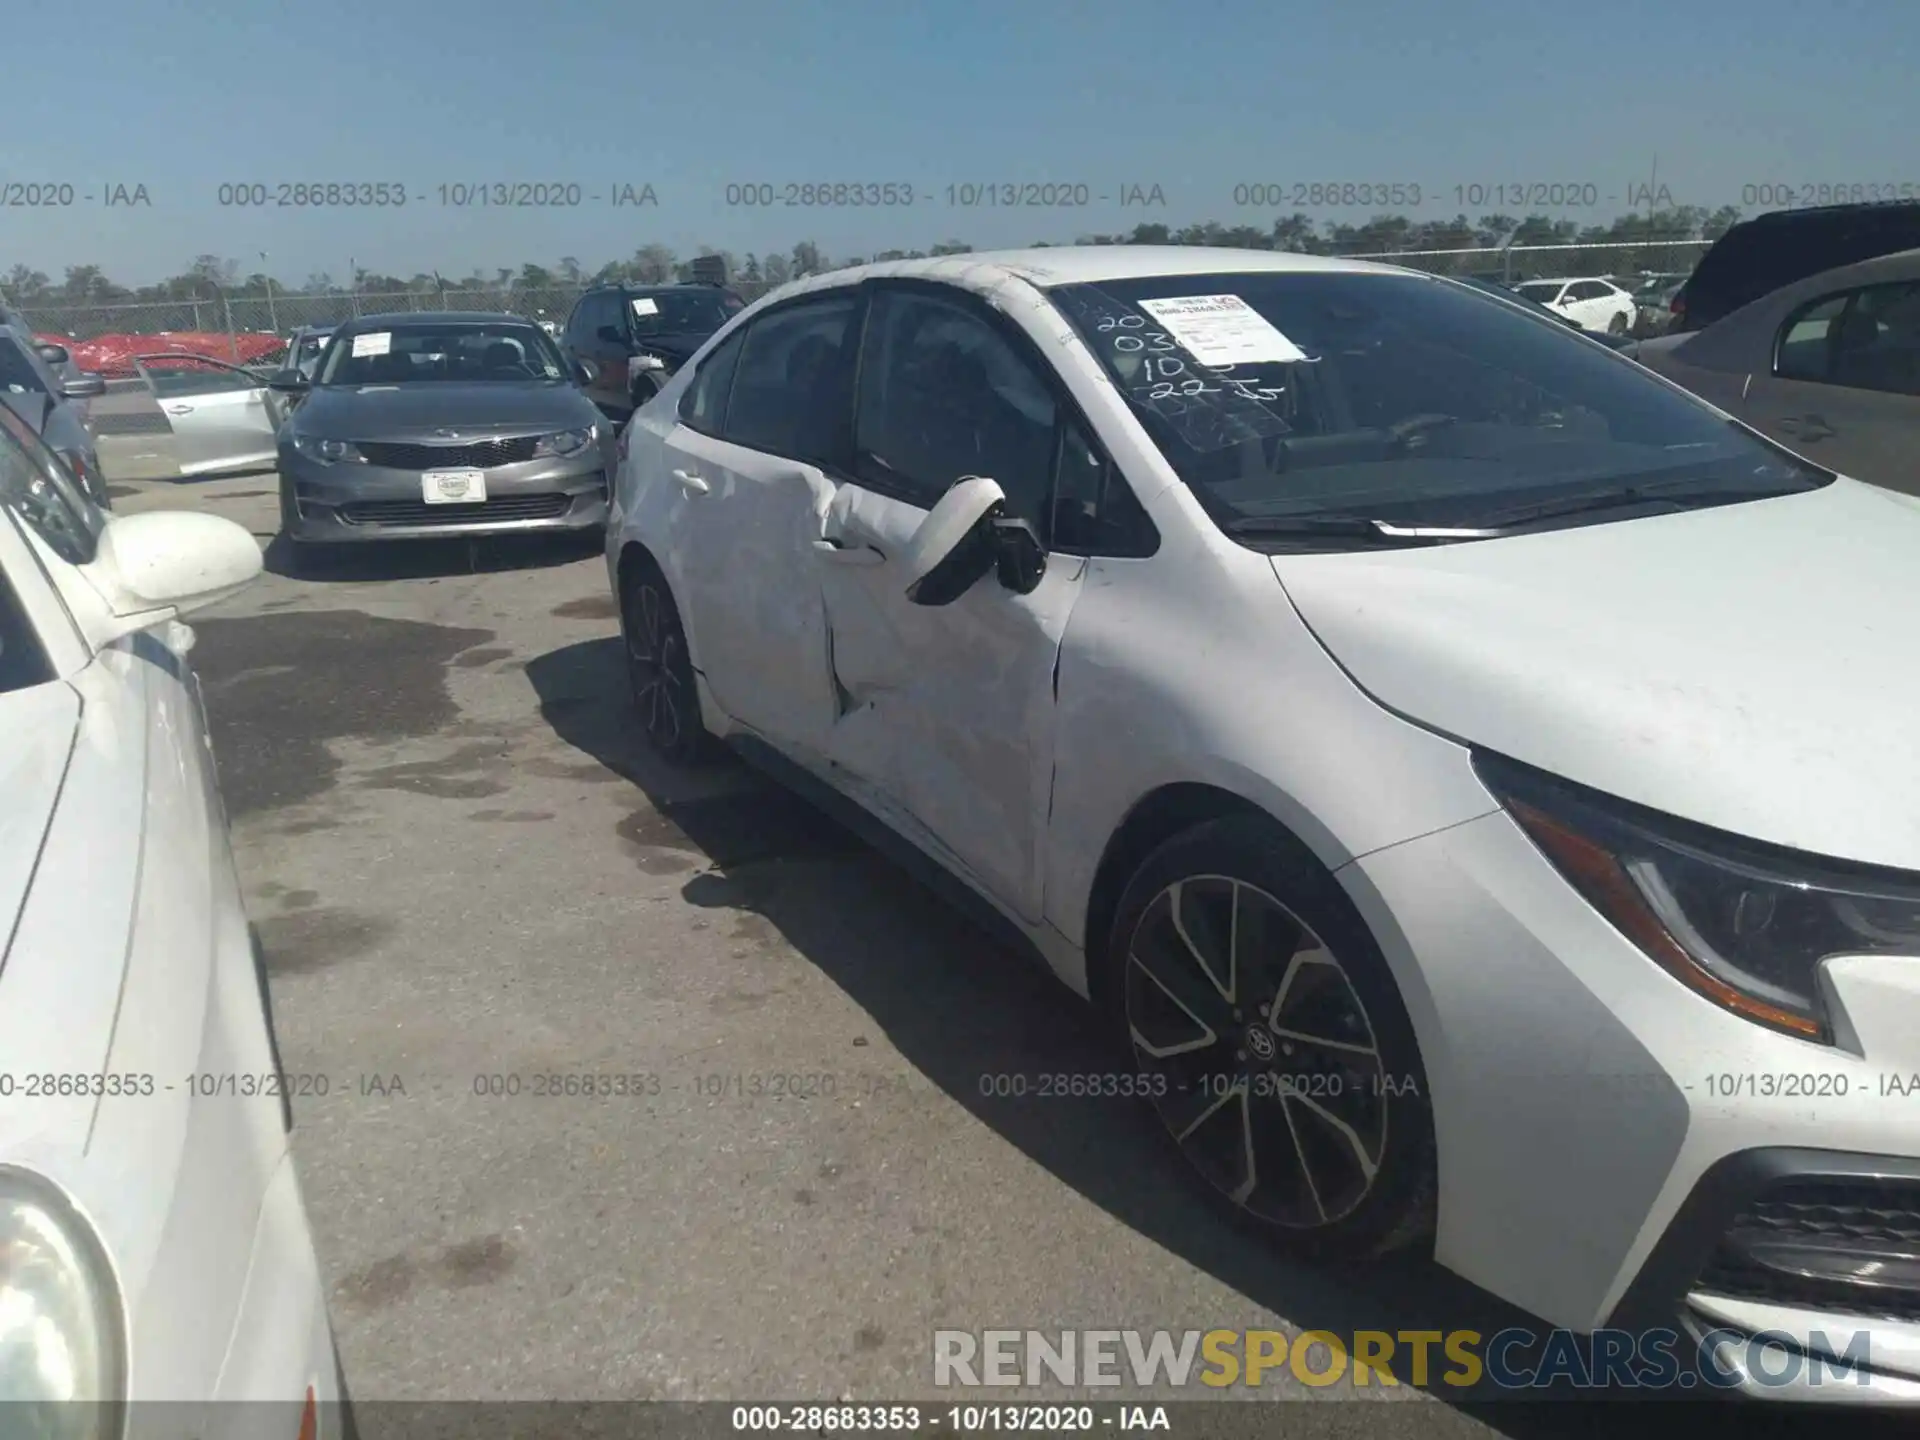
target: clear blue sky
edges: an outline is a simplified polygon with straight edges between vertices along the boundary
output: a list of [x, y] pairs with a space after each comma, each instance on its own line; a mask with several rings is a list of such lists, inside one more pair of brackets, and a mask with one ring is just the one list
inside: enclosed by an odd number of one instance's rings
[[[984, 247], [1121, 229], [1141, 220], [1262, 222], [1276, 214], [1231, 203], [1241, 182], [1404, 182], [1443, 192], [1418, 218], [1455, 214], [1454, 184], [1592, 182], [1602, 204], [1564, 217], [1602, 223], [1655, 161], [1676, 203], [1737, 204], [1746, 183], [1920, 182], [1920, 0], [1616, 0], [1578, 5], [1554, 0], [989, 0], [931, 5], [902, 0], [541, 0], [6, 0], [9, 43], [0, 182], [54, 182], [97, 197], [63, 209], [0, 208], [0, 273], [23, 261], [59, 280], [70, 263], [95, 262], [122, 283], [150, 283], [210, 251], [295, 284], [349, 264], [405, 275], [577, 258], [589, 269], [647, 243], [764, 252], [810, 238], [832, 257], [959, 238]], [[411, 197], [404, 209], [252, 211], [218, 206], [218, 186], [230, 182], [400, 182]], [[728, 182], [904, 182], [939, 199], [893, 210], [728, 208]], [[1081, 182], [1113, 199], [1079, 211], [947, 206], [947, 185], [1005, 181]], [[599, 204], [521, 211], [441, 206], [438, 185], [499, 181], [577, 182]], [[112, 184], [145, 185], [151, 206], [104, 209], [97, 198]], [[608, 195], [616, 185], [653, 185], [658, 208], [613, 209]], [[1122, 209], [1128, 184], [1162, 187], [1165, 210]]]

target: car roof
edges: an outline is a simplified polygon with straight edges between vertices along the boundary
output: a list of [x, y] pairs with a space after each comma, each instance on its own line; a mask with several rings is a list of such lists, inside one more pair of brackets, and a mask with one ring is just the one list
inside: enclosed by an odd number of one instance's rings
[[416, 325], [495, 323], [507, 322], [536, 328], [533, 321], [512, 313], [503, 311], [400, 311], [361, 316], [334, 328], [364, 330]]

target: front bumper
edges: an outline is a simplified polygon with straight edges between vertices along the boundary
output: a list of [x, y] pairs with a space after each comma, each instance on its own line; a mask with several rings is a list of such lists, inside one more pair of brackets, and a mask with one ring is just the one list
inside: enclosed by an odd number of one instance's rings
[[387, 540], [416, 540], [448, 535], [586, 532], [605, 525], [611, 476], [601, 447], [590, 446], [579, 455], [558, 459], [538, 459], [486, 469], [487, 501], [473, 504], [427, 504], [422, 497], [422, 472], [358, 463], [321, 463], [282, 443], [278, 450], [282, 490], [290, 490], [291, 512], [285, 517], [288, 537], [295, 542], [341, 544]]
[[[1863, 1343], [1871, 1382], [1826, 1383], [1806, 1391], [1815, 1400], [1920, 1401], [1920, 1290], [1897, 1295], [1862, 1284], [1809, 1284], [1780, 1269], [1782, 1256], [1815, 1248], [1831, 1272], [1870, 1271], [1876, 1254], [1920, 1250], [1920, 957], [1856, 956], [1828, 961], [1825, 978], [1840, 1044], [1827, 1047], [1769, 1031], [1720, 1009], [1659, 969], [1577, 895], [1503, 811], [1362, 857], [1341, 872], [1409, 995], [1431, 1088], [1440, 1167], [1437, 1261], [1559, 1328], [1666, 1328], [1698, 1339], [1711, 1330], [1779, 1331], [1812, 1348], [1820, 1330], [1836, 1358]], [[1738, 1387], [1776, 1399], [1796, 1393], [1777, 1368]]]

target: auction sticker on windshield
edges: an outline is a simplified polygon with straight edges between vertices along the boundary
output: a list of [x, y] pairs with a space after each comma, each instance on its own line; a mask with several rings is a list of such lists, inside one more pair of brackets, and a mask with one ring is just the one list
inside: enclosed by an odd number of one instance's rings
[[650, 316], [659, 314], [659, 307], [657, 301], [649, 297], [638, 297], [630, 300], [630, 305], [633, 313], [637, 316]]
[[1169, 335], [1202, 364], [1210, 366], [1228, 366], [1245, 363], [1306, 361], [1307, 355], [1238, 295], [1224, 294], [1139, 300], [1138, 305], [1162, 325]]
[[484, 472], [476, 469], [427, 470], [422, 476], [423, 498], [427, 504], [468, 503], [484, 502], [487, 498]]
[[354, 335], [352, 342], [351, 355], [356, 358], [387, 355], [391, 350], [391, 332], [372, 332]]

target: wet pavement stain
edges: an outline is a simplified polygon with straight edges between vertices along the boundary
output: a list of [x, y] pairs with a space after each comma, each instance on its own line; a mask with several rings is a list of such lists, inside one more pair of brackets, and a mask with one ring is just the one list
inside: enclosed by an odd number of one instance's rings
[[343, 907], [317, 907], [259, 919], [257, 927], [269, 974], [282, 975], [312, 973], [356, 957], [375, 948], [398, 929], [396, 922]]
[[412, 1291], [418, 1277], [417, 1268], [407, 1255], [399, 1254], [375, 1262], [347, 1276], [339, 1283], [336, 1292], [342, 1302], [351, 1307], [363, 1310], [387, 1309], [405, 1299]]
[[556, 605], [549, 613], [557, 618], [576, 619], [613, 619], [618, 617], [617, 604], [609, 594], [582, 598]]
[[510, 658], [514, 652], [508, 647], [491, 646], [478, 648], [465, 652], [453, 659], [452, 664], [458, 668], [469, 669], [476, 669], [500, 660]]
[[503, 823], [527, 823], [552, 820], [555, 812], [539, 810], [514, 811], [493, 809], [474, 811], [468, 818], [481, 821]]
[[364, 1311], [390, 1308], [409, 1298], [423, 1281], [448, 1289], [464, 1289], [494, 1283], [515, 1268], [518, 1253], [502, 1236], [495, 1234], [447, 1245], [420, 1261], [405, 1252], [380, 1259], [345, 1277], [336, 1287], [336, 1296], [345, 1306]]
[[446, 799], [472, 799], [505, 793], [508, 786], [495, 777], [511, 769], [511, 761], [499, 743], [480, 743], [464, 746], [439, 759], [399, 763], [375, 768], [356, 778], [355, 788], [397, 790]]
[[622, 783], [626, 778], [596, 762], [570, 763], [540, 759], [525, 761], [519, 768], [524, 772], [544, 777], [598, 783]]
[[493, 1283], [510, 1271], [518, 1259], [514, 1250], [500, 1235], [494, 1234], [446, 1247], [431, 1261], [428, 1268], [433, 1277], [444, 1285], [455, 1288], [466, 1288]]
[[863, 1352], [873, 1352], [882, 1348], [886, 1340], [886, 1333], [883, 1328], [876, 1324], [868, 1324], [861, 1327], [854, 1336], [855, 1350]]
[[287, 891], [279, 896], [278, 902], [283, 908], [296, 910], [312, 908], [318, 904], [320, 897], [319, 892], [311, 889], [297, 889]]
[[195, 620], [195, 663], [209, 692], [206, 705], [228, 810], [235, 818], [309, 801], [335, 788], [339, 767], [327, 744], [341, 739], [388, 742], [430, 735], [458, 720], [458, 710], [447, 688], [446, 670], [453, 657], [495, 638], [492, 631], [379, 617], [351, 609]]
[[210, 496], [210, 500], [221, 501], [268, 497], [277, 493], [270, 490], [247, 490], [219, 495]]

